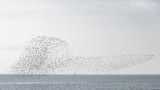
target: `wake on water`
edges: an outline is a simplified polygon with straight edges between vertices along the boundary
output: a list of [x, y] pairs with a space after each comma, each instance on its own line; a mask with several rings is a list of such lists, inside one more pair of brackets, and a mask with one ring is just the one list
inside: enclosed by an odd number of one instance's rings
[[139, 55], [123, 55], [117, 56], [115, 55], [107, 57], [102, 57], [98, 56], [92, 57], [85, 57], [73, 56], [69, 47], [68, 43], [63, 40], [61, 40], [58, 38], [46, 36], [40, 36], [33, 38], [26, 44], [22, 53], [19, 58], [19, 61], [14, 64], [11, 68], [11, 73], [18, 74], [64, 74], [70, 72], [68, 73], [87, 74], [87, 73], [92, 74], [106, 72], [113, 70], [120, 70], [124, 68], [127, 68], [132, 66], [141, 64], [146, 62], [152, 59], [153, 55], [145, 55], [147, 54]]

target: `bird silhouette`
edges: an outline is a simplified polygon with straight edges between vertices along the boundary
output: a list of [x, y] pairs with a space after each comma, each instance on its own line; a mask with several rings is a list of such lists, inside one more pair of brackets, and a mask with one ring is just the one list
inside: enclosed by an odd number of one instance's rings
[[58, 38], [49, 36], [38, 36], [34, 38], [33, 38], [25, 45], [24, 49], [19, 58], [18, 62], [17, 62], [11, 66], [11, 73], [18, 74], [61, 74], [66, 73], [79, 74], [84, 73], [82, 74], [88, 73], [92, 74], [99, 73], [104, 73], [109, 71], [118, 70], [119, 70], [137, 65], [142, 64], [152, 59], [153, 57], [153, 55], [142, 54], [140, 55], [124, 55], [100, 56], [85, 57], [77, 56], [73, 56], [71, 51], [67, 42]]

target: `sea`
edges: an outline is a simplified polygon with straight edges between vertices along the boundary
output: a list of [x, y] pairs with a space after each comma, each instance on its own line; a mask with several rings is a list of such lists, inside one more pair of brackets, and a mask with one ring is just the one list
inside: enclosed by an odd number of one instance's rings
[[71, 75], [11, 75], [1, 74], [0, 77], [0, 90], [160, 90], [160, 75], [75, 75], [77, 74]]

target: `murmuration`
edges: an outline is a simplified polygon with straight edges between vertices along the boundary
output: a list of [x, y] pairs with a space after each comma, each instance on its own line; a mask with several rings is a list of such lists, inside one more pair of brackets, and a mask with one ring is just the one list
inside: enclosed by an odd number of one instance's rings
[[19, 58], [18, 62], [15, 62], [11, 68], [11, 73], [14, 74], [75, 74], [73, 73], [80, 74], [96, 74], [108, 72], [108, 71], [119, 70], [137, 65], [142, 64], [152, 59], [153, 57], [153, 55], [142, 54], [140, 55], [123, 55], [115, 56], [117, 55], [109, 56], [101, 56], [89, 57], [73, 56], [69, 47], [69, 44], [65, 41], [58, 38], [46, 36], [38, 36], [34, 38], [33, 38], [25, 45], [24, 49]]

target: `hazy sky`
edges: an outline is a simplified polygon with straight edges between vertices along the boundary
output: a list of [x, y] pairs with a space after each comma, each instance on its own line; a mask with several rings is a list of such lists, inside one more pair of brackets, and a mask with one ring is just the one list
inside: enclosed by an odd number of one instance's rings
[[150, 61], [144, 64], [119, 71], [111, 72], [107, 72], [110, 74], [114, 73], [115, 74], [160, 74], [160, 41], [160, 0], [0, 0], [0, 48], [4, 48], [0, 52], [0, 73], [6, 73], [5, 71], [13, 62], [17, 60], [20, 51], [4, 49], [9, 47], [9, 49], [16, 46], [23, 46], [26, 41], [30, 38], [34, 37], [38, 35], [46, 35], [58, 37], [68, 42], [74, 54], [80, 56], [105, 56], [109, 55], [136, 54], [152, 54], [156, 56]]

